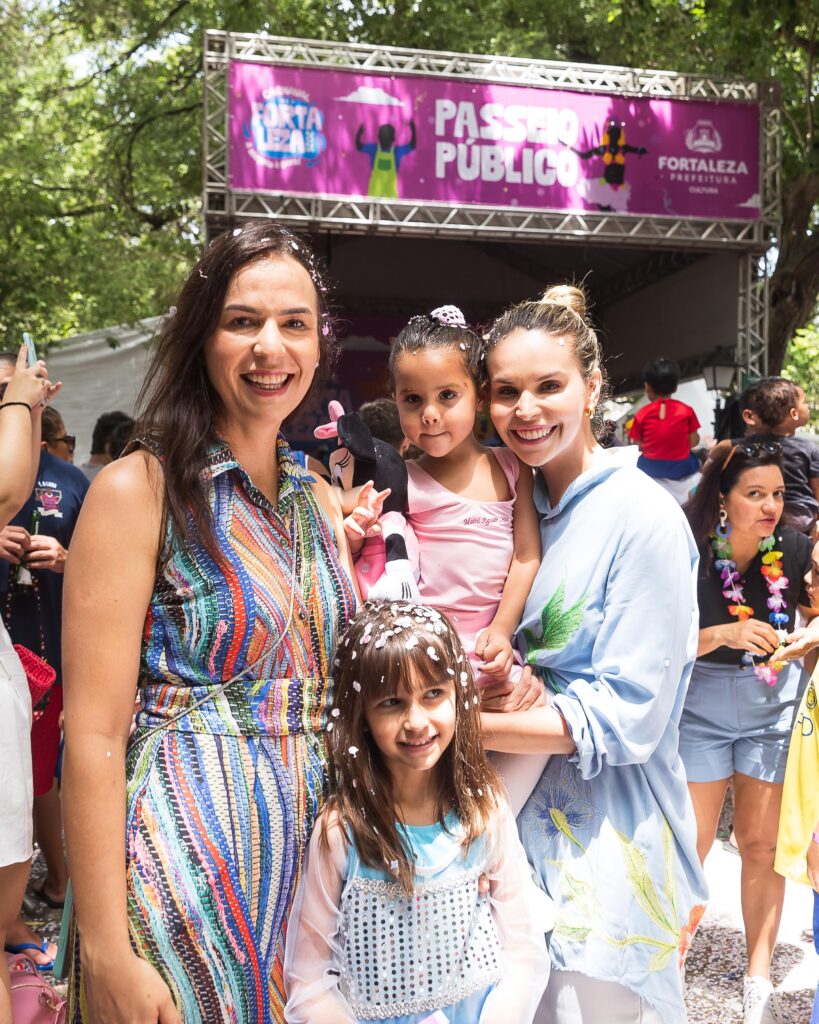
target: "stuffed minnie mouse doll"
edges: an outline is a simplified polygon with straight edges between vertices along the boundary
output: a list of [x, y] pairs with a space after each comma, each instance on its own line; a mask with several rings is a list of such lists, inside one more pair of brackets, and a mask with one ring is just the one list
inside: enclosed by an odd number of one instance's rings
[[[403, 459], [391, 445], [372, 436], [370, 429], [357, 413], [345, 413], [340, 403], [333, 401], [329, 405], [330, 422], [315, 429], [314, 434], [319, 440], [337, 437], [339, 446], [329, 459], [333, 482], [342, 492], [341, 503], [345, 517], [345, 528], [354, 550], [355, 572], [363, 599], [421, 601], [417, 583], [419, 576], [418, 542], [404, 515], [407, 504], [407, 470]], [[373, 515], [377, 516], [377, 530], [372, 527]]]

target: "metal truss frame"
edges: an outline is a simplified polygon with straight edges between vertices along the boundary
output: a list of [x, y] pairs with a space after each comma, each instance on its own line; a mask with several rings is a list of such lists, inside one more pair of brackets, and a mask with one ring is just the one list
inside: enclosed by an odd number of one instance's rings
[[769, 290], [770, 270], [766, 256], [758, 257], [751, 254], [744, 254], [740, 257], [737, 317], [737, 334], [736, 361], [748, 378], [753, 379], [768, 376], [768, 354]]
[[[412, 235], [424, 237], [634, 246], [669, 251], [735, 251], [741, 259], [737, 358], [750, 374], [763, 373], [767, 362], [767, 277], [759, 271], [760, 259], [778, 233], [781, 210], [781, 119], [777, 87], [767, 84], [666, 71], [432, 51], [207, 30], [204, 36], [204, 69], [203, 210], [208, 235], [224, 229], [240, 219], [273, 218], [298, 230]], [[707, 220], [588, 211], [574, 212], [379, 199], [236, 191], [229, 187], [227, 66], [233, 61], [457, 78], [468, 80], [611, 94], [760, 104], [760, 219], [753, 221]]]

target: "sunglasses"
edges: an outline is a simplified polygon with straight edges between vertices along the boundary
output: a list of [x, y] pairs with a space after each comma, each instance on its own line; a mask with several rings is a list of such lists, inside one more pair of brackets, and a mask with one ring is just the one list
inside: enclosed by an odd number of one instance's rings
[[76, 445], [76, 436], [66, 434], [62, 436], [53, 438], [51, 443], [54, 444], [61, 442], [65, 443], [71, 452], [74, 452]]
[[782, 455], [782, 447], [780, 443], [776, 442], [762, 442], [742, 441], [733, 445], [722, 467], [721, 473], [724, 473], [737, 450], [741, 450], [746, 455], [751, 458], [755, 458], [764, 453], [777, 456]]

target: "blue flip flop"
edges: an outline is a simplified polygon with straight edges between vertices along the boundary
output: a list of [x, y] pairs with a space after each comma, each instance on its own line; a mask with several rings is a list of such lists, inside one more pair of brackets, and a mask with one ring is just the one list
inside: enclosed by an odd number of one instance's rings
[[[43, 940], [41, 946], [31, 942], [15, 944], [6, 944], [4, 948], [6, 952], [14, 954], [20, 954], [29, 949], [36, 950], [43, 953], [47, 953], [48, 940]], [[45, 964], [38, 963], [32, 959], [32, 962], [39, 972], [48, 972], [52, 970], [54, 965], [54, 959]]]

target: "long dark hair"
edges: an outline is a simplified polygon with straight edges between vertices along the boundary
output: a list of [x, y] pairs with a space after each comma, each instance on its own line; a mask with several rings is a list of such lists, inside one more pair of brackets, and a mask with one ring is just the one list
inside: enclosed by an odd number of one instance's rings
[[768, 466], [775, 466], [782, 470], [782, 456], [780, 446], [773, 442], [757, 443], [751, 437], [736, 442], [722, 441], [714, 447], [703, 469], [702, 477], [694, 494], [684, 506], [684, 511], [689, 521], [697, 546], [701, 548], [718, 523], [722, 495], [727, 495], [736, 485], [741, 474], [747, 470]]
[[218, 326], [230, 281], [241, 267], [269, 258], [291, 258], [303, 266], [311, 276], [317, 292], [319, 363], [309, 394], [291, 416], [295, 416], [330, 370], [336, 347], [327, 301], [327, 290], [317, 260], [309, 244], [283, 227], [261, 220], [232, 229], [215, 239], [188, 275], [176, 300], [162, 322], [154, 347], [150, 366], [137, 401], [138, 422], [133, 436], [150, 438], [162, 451], [164, 462], [163, 536], [169, 522], [177, 539], [190, 541], [195, 534], [215, 557], [212, 519], [201, 474], [206, 465], [208, 447], [216, 440], [216, 420], [221, 402], [207, 375], [203, 348]]
[[363, 863], [375, 868], [391, 870], [408, 894], [412, 890], [413, 866], [396, 823], [396, 812], [389, 772], [366, 724], [365, 705], [375, 697], [394, 693], [401, 686], [411, 688], [416, 678], [442, 678], [454, 681], [456, 718], [454, 735], [441, 760], [441, 782], [435, 814], [442, 825], [448, 812], [454, 809], [463, 829], [465, 846], [486, 832], [497, 809], [501, 784], [485, 753], [481, 739], [479, 705], [470, 664], [456, 632], [443, 615], [431, 609], [411, 603], [366, 602], [339, 639], [334, 675], [335, 687], [329, 742], [330, 807], [336, 811], [352, 838]]

